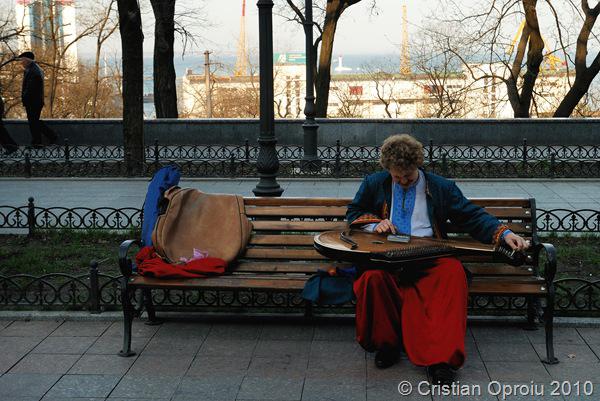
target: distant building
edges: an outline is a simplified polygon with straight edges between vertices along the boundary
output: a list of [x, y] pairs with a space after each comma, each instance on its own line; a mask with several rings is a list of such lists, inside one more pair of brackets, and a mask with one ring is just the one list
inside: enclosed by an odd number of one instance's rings
[[17, 26], [22, 28], [23, 32], [19, 39], [19, 47], [21, 51], [32, 50], [36, 53], [43, 53], [49, 49], [56, 43], [56, 47], [63, 53], [67, 66], [75, 68], [78, 61], [77, 46], [68, 46], [76, 37], [76, 14], [74, 0], [16, 0], [15, 13]]
[[[508, 97], [507, 88], [502, 79], [509, 73], [503, 63], [491, 64], [472, 64], [458, 72], [409, 74], [380, 72], [353, 74], [335, 74], [331, 76], [328, 110], [328, 117], [357, 118], [513, 118], [513, 112]], [[305, 59], [297, 54], [291, 57], [287, 54], [276, 54], [274, 60], [274, 106], [276, 118], [302, 118], [305, 100]], [[258, 117], [259, 76], [231, 77], [212, 75], [211, 80], [211, 94], [214, 105], [225, 103], [213, 117]], [[532, 115], [551, 116], [569, 88], [567, 72], [542, 70], [536, 83], [536, 101]], [[188, 70], [182, 82], [182, 107], [190, 117], [206, 117], [206, 91], [205, 76]], [[247, 114], [241, 103], [253, 103], [252, 113]]]

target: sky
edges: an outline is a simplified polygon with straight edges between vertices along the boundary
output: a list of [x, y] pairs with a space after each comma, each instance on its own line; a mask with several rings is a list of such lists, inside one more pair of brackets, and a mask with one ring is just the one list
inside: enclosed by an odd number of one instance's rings
[[[398, 53], [401, 39], [401, 8], [402, 0], [377, 0], [377, 10], [371, 14], [371, 0], [364, 0], [345, 11], [337, 28], [334, 51], [337, 55], [352, 54], [389, 54]], [[196, 10], [206, 21], [192, 24], [192, 28], [200, 37], [199, 44], [191, 49], [191, 53], [198, 55], [207, 50], [218, 53], [235, 55], [239, 33], [242, 0], [177, 0], [177, 11]], [[304, 51], [304, 39], [302, 27], [297, 23], [287, 21], [277, 15], [277, 5], [274, 9], [273, 34], [275, 52]], [[258, 45], [258, 10], [255, 0], [249, 0], [246, 5], [246, 31], [248, 47], [251, 53], [257, 53]], [[148, 0], [141, 0], [143, 11], [143, 21], [145, 33], [144, 50], [148, 55], [152, 55], [153, 41], [153, 17]], [[409, 18], [412, 23], [420, 23], [424, 1], [407, 0]], [[79, 54], [90, 54], [94, 47], [93, 41], [89, 40], [78, 43]], [[16, 0], [0, 0], [0, 6], [2, 10], [12, 9]], [[116, 37], [107, 47], [111, 52], [120, 48], [120, 40]], [[75, 0], [79, 7], [85, 7], [88, 0]], [[175, 48], [178, 53], [182, 53], [182, 46], [178, 43]], [[285, 4], [285, 0], [273, 0], [275, 4]]]

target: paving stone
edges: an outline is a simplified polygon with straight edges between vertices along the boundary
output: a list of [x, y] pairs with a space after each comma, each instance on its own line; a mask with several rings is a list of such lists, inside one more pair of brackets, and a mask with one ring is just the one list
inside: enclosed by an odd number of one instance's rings
[[311, 345], [310, 358], [321, 358], [330, 359], [334, 358], [361, 359], [365, 359], [365, 352], [359, 344], [355, 342], [345, 341], [320, 341], [314, 340]]
[[[103, 335], [94, 342], [91, 347], [87, 349], [86, 354], [105, 354], [116, 355], [123, 348], [123, 339], [115, 337]], [[138, 354], [142, 352], [150, 339], [149, 337], [133, 337], [132, 342], [131, 349]]]
[[11, 397], [36, 397], [40, 398], [60, 379], [60, 375], [21, 374], [15, 374], [7, 373], [0, 377], [0, 399], [7, 399]]
[[0, 355], [6, 353], [20, 353], [24, 354], [29, 352], [39, 344], [43, 339], [42, 337], [0, 337]]
[[299, 377], [303, 378], [306, 374], [308, 362], [308, 357], [297, 356], [291, 357], [292, 356], [282, 357], [272, 357], [265, 358], [257, 357], [253, 357], [246, 374], [249, 377], [253, 376], [295, 378]]
[[310, 354], [311, 346], [311, 342], [307, 341], [272, 340], [260, 340], [257, 344], [253, 355], [257, 357], [269, 357], [274, 358], [292, 356], [307, 356]]
[[159, 398], [170, 399], [173, 395], [181, 380], [180, 378], [176, 377], [142, 376], [143, 377], [126, 375], [119, 383], [112, 393], [110, 394], [111, 398], [137, 398], [141, 399], [148, 398]]
[[366, 381], [366, 360], [353, 361], [345, 360], [341, 361], [332, 359], [329, 360], [325, 359], [310, 359], [306, 374], [306, 378], [327, 380], [334, 384], [346, 384], [351, 381], [354, 384], [364, 384]]
[[484, 343], [478, 342], [478, 347], [482, 360], [486, 362], [491, 361], [539, 361], [539, 358], [533, 347], [530, 343], [515, 343], [508, 346], [504, 343]]
[[163, 355], [195, 355], [198, 351], [205, 340], [200, 337], [191, 337], [183, 339], [174, 340], [173, 338], [157, 337], [153, 337], [147, 344], [143, 350], [142, 354]]
[[84, 354], [97, 339], [94, 337], [48, 337], [32, 350], [32, 353], [61, 354]]
[[183, 376], [187, 371], [191, 364], [193, 359], [193, 355], [175, 355], [171, 356], [165, 355], [150, 355], [142, 354], [137, 359], [129, 371], [128, 376], [147, 376], [152, 375], [164, 377], [173, 376]]
[[83, 397], [85, 398], [79, 397], [75, 398], [67, 397], [52, 397], [44, 396], [41, 401], [103, 401], [106, 399], [104, 398], [95, 398]]
[[252, 355], [256, 346], [257, 340], [244, 340], [226, 339], [212, 338], [209, 336], [202, 345], [197, 355], [208, 356], [219, 356], [228, 357], [240, 355], [245, 356]]
[[582, 362], [562, 363], [562, 360], [560, 363], [553, 365], [545, 365], [547, 370], [554, 380], [568, 380], [574, 382], [578, 380], [582, 382], [589, 380], [593, 381], [600, 378], [600, 364], [596, 362]]
[[41, 320], [39, 321], [14, 321], [12, 324], [0, 331], [0, 336], [19, 337], [45, 337], [52, 333], [57, 327], [61, 325], [62, 321]]
[[506, 327], [484, 326], [473, 326], [471, 329], [472, 334], [477, 344], [484, 343], [520, 343], [529, 344], [530, 342], [527, 336], [527, 331], [520, 327]]
[[242, 373], [241, 375], [204, 377], [184, 377], [175, 392], [173, 400], [204, 400], [209, 401], [216, 400], [220, 401], [229, 400], [235, 400], [244, 377]]
[[1, 375], [9, 371], [19, 360], [25, 356], [25, 353], [4, 352], [0, 352], [0, 375]]
[[230, 339], [253, 340], [257, 339], [260, 337], [262, 330], [262, 325], [246, 323], [219, 323], [213, 325], [207, 338], [212, 340], [217, 339]]
[[381, 381], [389, 382], [391, 380], [396, 380], [398, 384], [401, 380], [408, 380], [414, 384], [427, 379], [426, 371], [424, 367], [419, 367], [414, 365], [407, 360], [403, 360], [386, 369], [381, 369], [376, 367], [373, 361], [367, 361], [366, 368], [367, 383], [375, 383]]
[[205, 376], [238, 374], [246, 372], [250, 364], [251, 359], [250, 355], [231, 356], [229, 357], [211, 356], [197, 355], [186, 374], [186, 376], [199, 377]]
[[[515, 401], [529, 401], [533, 400], [540, 401], [563, 401], [563, 397], [559, 394], [555, 395], [551, 394], [553, 388], [549, 382], [525, 382], [527, 381], [513, 382], [508, 381], [499, 384], [506, 386], [504, 391], [497, 395], [500, 400]], [[495, 393], [499, 391], [498, 386], [491, 388], [490, 392]]]
[[486, 362], [485, 365], [492, 380], [503, 382], [527, 382], [531, 381], [540, 382], [550, 381], [550, 376], [541, 362], [516, 362]]
[[356, 329], [354, 324], [342, 323], [344, 324], [320, 324], [315, 327], [314, 340], [321, 341], [347, 341], [356, 342]]
[[483, 401], [497, 401], [498, 397], [492, 394], [488, 391], [488, 382], [462, 382], [456, 383], [454, 387], [451, 387], [445, 391], [449, 391], [448, 395], [444, 395], [443, 388], [435, 387], [430, 387], [426, 391], [426, 387], [422, 387], [421, 393], [426, 394], [431, 393], [433, 401], [456, 400]]
[[418, 382], [411, 382], [411, 393], [406, 395], [400, 395], [398, 388], [399, 385], [402, 380], [382, 380], [374, 382], [369, 382], [366, 387], [366, 397], [368, 401], [388, 401], [392, 400], [413, 401], [431, 401], [431, 396], [423, 396], [418, 393]]
[[[598, 363], [599, 359], [593, 353], [589, 346], [585, 345], [569, 344], [554, 344], [554, 350], [555, 356], [559, 359], [560, 363], [585, 362], [594, 363]], [[546, 354], [545, 344], [535, 344], [534, 346], [540, 357], [545, 358]]]
[[0, 320], [0, 331], [4, 329], [6, 327], [10, 325], [13, 321], [11, 320]]
[[49, 397], [67, 397], [71, 398], [88, 397], [107, 397], [120, 380], [121, 376], [111, 375], [64, 375], [50, 390], [47, 395]]
[[[151, 337], [158, 331], [161, 326], [159, 325], [146, 325], [145, 322], [138, 319], [134, 319], [132, 325], [132, 338], [141, 337]], [[122, 321], [118, 321], [111, 324], [111, 325], [105, 332], [102, 336], [107, 336], [118, 337], [122, 338], [124, 330]]]
[[302, 393], [302, 400], [313, 401], [366, 401], [366, 393], [364, 384], [362, 385], [357, 385], [350, 382], [345, 384], [332, 384], [326, 380], [314, 379], [306, 379]]
[[192, 337], [205, 338], [211, 330], [211, 326], [212, 325], [200, 322], [173, 322], [169, 321], [162, 324], [159, 329], [155, 334], [155, 338], [187, 338]]
[[465, 365], [461, 368], [457, 370], [456, 375], [456, 379], [464, 383], [476, 383], [489, 381], [490, 379], [485, 366], [483, 362], [471, 359], [467, 359]]
[[136, 358], [124, 358], [117, 355], [107, 355], [85, 354], [71, 367], [68, 373], [71, 374], [106, 375], [121, 375], [125, 374], [134, 362]]
[[576, 328], [579, 333], [588, 344], [596, 344], [600, 345], [600, 331], [599, 329], [594, 327], [595, 328]]
[[63, 374], [68, 372], [68, 371], [78, 359], [79, 355], [46, 354], [28, 354], [16, 365], [11, 369], [10, 373], [27, 373], [50, 374]]
[[241, 385], [237, 398], [239, 400], [301, 400], [304, 379], [298, 378], [284, 378], [262, 377], [245, 377]]
[[289, 324], [285, 325], [279, 324], [265, 324], [261, 332], [260, 339], [263, 340], [278, 340], [301, 341], [311, 341], [313, 338], [315, 329], [314, 326], [304, 325], [297, 325]]
[[[584, 340], [576, 328], [572, 327], [555, 327], [553, 330], [554, 344], [573, 344], [586, 345]], [[534, 331], [525, 331], [532, 344], [545, 344], [545, 330], [542, 328]]]
[[111, 322], [97, 321], [66, 321], [54, 331], [50, 336], [76, 337], [81, 336], [94, 337], [98, 337], [102, 335], [112, 323]]

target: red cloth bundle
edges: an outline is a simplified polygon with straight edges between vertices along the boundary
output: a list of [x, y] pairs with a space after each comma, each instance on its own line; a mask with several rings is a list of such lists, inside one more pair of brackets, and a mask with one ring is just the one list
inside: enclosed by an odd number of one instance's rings
[[227, 263], [224, 259], [209, 257], [192, 260], [186, 263], [176, 264], [170, 264], [163, 260], [155, 251], [154, 247], [150, 246], [145, 246], [135, 256], [138, 272], [142, 276], [161, 278], [169, 278], [173, 279], [180, 278], [202, 278], [222, 274], [226, 271]]

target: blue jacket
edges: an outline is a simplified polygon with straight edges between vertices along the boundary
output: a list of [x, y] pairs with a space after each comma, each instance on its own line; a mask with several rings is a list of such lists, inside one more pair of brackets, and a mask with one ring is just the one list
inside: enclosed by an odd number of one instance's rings
[[[481, 242], [489, 244], [496, 241], [499, 236], [506, 228], [497, 218], [489, 214], [482, 208], [475, 205], [465, 198], [460, 189], [456, 186], [455, 182], [434, 174], [424, 172], [426, 181], [426, 195], [428, 212], [434, 235], [439, 238], [446, 238], [448, 221]], [[380, 221], [382, 219], [389, 219], [392, 195], [391, 190], [392, 178], [388, 171], [370, 174], [363, 181], [353, 200], [348, 206], [346, 218], [352, 227]]]

